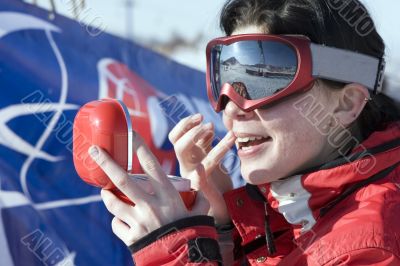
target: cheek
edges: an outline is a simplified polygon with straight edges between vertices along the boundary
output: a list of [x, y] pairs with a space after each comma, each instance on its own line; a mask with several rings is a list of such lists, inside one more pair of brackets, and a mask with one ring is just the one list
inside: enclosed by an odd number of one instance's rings
[[301, 116], [298, 116], [288, 120], [282, 128], [281, 133], [279, 137], [279, 142], [280, 148], [284, 149], [283, 153], [287, 156], [296, 158], [299, 154], [303, 154], [298, 159], [299, 161], [306, 160], [312, 159], [308, 157], [312, 157], [319, 153], [323, 145], [325, 139], [323, 135], [319, 133], [315, 126], [311, 124], [308, 120]]
[[223, 123], [225, 127], [228, 131], [232, 129], [233, 125], [233, 123], [232, 119], [230, 119], [223, 111], [222, 117]]
[[270, 115], [274, 115], [273, 119], [264, 126], [271, 131], [275, 138], [277, 146], [274, 148], [284, 156], [298, 156], [298, 154], [312, 153], [313, 149], [317, 149], [316, 144], [318, 147], [322, 143], [323, 136], [317, 132], [316, 128], [304, 117], [297, 111], [289, 106], [286, 108], [277, 110], [277, 112], [270, 113]]

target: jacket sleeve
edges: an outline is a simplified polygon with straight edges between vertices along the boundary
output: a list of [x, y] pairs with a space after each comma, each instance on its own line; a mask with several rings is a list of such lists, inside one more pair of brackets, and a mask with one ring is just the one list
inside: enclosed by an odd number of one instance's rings
[[214, 218], [207, 216], [192, 216], [194, 217], [185, 218], [166, 225], [152, 232], [129, 247], [136, 265], [192, 265], [222, 265], [222, 261], [219, 246], [217, 240], [217, 233], [214, 224]]
[[325, 266], [353, 266], [366, 265], [383, 266], [400, 265], [400, 257], [397, 255], [387, 250], [379, 248], [365, 248], [351, 251], [335, 258], [324, 265]]

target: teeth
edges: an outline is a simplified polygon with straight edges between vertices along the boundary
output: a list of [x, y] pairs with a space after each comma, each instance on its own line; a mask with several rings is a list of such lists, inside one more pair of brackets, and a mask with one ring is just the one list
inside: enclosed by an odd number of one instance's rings
[[242, 149], [243, 151], [248, 150], [253, 148], [250, 146], [248, 147], [242, 147]]
[[265, 138], [267, 137], [258, 136], [260, 137], [246, 137], [240, 138], [242, 137], [237, 137], [236, 141], [235, 142], [236, 147], [238, 150], [241, 149], [246, 150], [252, 148], [250, 147], [245, 147], [240, 144], [246, 143], [250, 141], [260, 140]]
[[261, 137], [246, 137], [242, 138], [238, 137], [237, 140], [237, 142], [241, 143], [242, 142], [247, 142], [249, 141], [260, 140], [264, 138], [260, 136]]

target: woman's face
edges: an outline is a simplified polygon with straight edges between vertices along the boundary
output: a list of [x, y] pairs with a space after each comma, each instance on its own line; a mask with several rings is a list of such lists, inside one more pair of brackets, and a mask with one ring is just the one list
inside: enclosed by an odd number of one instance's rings
[[[306, 92], [292, 96], [264, 109], [259, 109], [249, 112], [245, 112], [240, 109], [230, 100], [223, 112], [223, 118], [224, 124], [228, 130], [232, 130], [238, 138], [255, 137], [263, 137], [263, 139], [250, 142], [248, 147], [245, 147], [238, 150], [238, 155], [241, 161], [241, 174], [248, 183], [257, 184], [261, 184], [271, 182], [291, 175], [306, 168], [323, 163], [336, 157], [331, 146], [327, 142], [327, 137], [320, 133], [321, 131], [308, 118], [303, 116], [301, 112], [295, 108], [295, 103], [310, 96], [317, 101], [329, 112], [333, 107], [329, 100], [324, 94], [317, 83], [312, 89]], [[231, 35], [251, 33], [264, 33], [256, 27], [252, 26], [238, 29]]]

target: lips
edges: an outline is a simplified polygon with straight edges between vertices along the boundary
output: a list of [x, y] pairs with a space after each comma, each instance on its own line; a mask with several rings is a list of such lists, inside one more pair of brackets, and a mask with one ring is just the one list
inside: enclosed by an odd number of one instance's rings
[[271, 137], [267, 136], [257, 136], [253, 135], [237, 134], [236, 144], [236, 148], [239, 150], [245, 150], [250, 149], [254, 146], [255, 146], [259, 145], [263, 143], [271, 140]]

